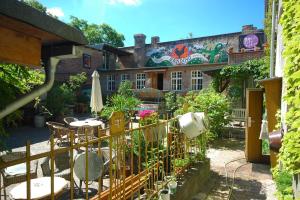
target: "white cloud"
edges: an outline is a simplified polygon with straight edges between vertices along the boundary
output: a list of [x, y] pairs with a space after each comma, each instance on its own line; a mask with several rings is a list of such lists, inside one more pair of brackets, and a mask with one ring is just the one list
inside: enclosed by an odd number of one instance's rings
[[112, 5], [121, 4], [123, 4], [129, 6], [136, 6], [141, 4], [141, 0], [109, 0], [108, 3]]
[[47, 8], [47, 13], [48, 13], [55, 16], [59, 17], [63, 17], [64, 15], [64, 14], [63, 10], [59, 7], [54, 7], [52, 8]]

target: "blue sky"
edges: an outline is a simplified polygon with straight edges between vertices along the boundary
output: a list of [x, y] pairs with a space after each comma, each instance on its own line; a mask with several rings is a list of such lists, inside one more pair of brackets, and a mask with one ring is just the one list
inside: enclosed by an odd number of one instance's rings
[[206, 36], [241, 31], [242, 26], [250, 23], [259, 28], [263, 28], [264, 9], [264, 0], [38, 0], [59, 17], [63, 22], [69, 22], [69, 16], [72, 15], [96, 24], [105, 23], [109, 24], [119, 32], [123, 33], [125, 37], [125, 46], [129, 46], [133, 45], [133, 35], [137, 33], [144, 33], [147, 37], [146, 42], [150, 44], [151, 36], [160, 36], [160, 42], [181, 39], [188, 37], [188, 33], [193, 33], [194, 37]]

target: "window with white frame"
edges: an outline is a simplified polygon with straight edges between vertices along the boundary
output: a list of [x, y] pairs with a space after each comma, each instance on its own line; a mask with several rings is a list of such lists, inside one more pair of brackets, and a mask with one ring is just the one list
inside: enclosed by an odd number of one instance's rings
[[145, 87], [146, 77], [147, 76], [143, 73], [140, 73], [136, 74], [136, 89], [141, 89]]
[[121, 82], [123, 82], [127, 80], [129, 80], [129, 74], [121, 74]]
[[183, 90], [182, 89], [182, 72], [178, 71], [179, 72], [171, 72], [171, 89], [177, 91]]
[[110, 54], [107, 52], [103, 52], [102, 56], [103, 58], [103, 67], [102, 68], [106, 70], [110, 69], [109, 68]]
[[202, 88], [203, 76], [201, 71], [199, 70], [194, 70], [196, 71], [192, 71], [191, 74], [191, 84], [192, 90], [201, 90]]
[[107, 89], [108, 91], [112, 91], [115, 90], [115, 75], [107, 75]]

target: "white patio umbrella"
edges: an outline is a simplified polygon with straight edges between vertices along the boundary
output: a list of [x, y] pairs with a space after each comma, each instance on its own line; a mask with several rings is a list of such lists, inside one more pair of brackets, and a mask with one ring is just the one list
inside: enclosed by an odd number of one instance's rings
[[92, 86], [91, 95], [91, 99], [90, 103], [91, 111], [96, 113], [101, 111], [103, 107], [103, 105], [101, 89], [99, 78], [99, 75], [97, 71], [94, 71], [92, 75]]

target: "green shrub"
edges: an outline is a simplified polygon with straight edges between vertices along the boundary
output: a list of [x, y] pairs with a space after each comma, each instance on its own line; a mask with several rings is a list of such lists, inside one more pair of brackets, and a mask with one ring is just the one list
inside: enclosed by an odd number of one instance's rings
[[131, 90], [132, 86], [132, 82], [126, 81], [120, 84], [117, 94], [115, 94], [108, 98], [108, 99], [101, 113], [101, 117], [108, 119], [112, 113], [112, 112], [116, 111], [120, 111], [125, 113], [125, 116], [127, 120], [133, 113], [133, 112], [137, 106], [141, 103], [141, 101], [135, 97], [133, 91]]
[[185, 114], [184, 108], [187, 104], [187, 112], [204, 112], [208, 120], [209, 124], [209, 132], [214, 136], [218, 136], [221, 134], [222, 128], [230, 122], [230, 112], [231, 112], [229, 99], [227, 99], [225, 95], [216, 92], [211, 88], [207, 88], [209, 89], [204, 89], [199, 92], [190, 92], [184, 97], [178, 99], [179, 108], [176, 112], [176, 114]]
[[82, 73], [72, 76], [70, 76], [68, 82], [62, 84], [58, 83], [55, 83], [51, 90], [48, 92], [46, 102], [46, 106], [51, 113], [56, 117], [64, 115], [68, 110], [68, 109], [67, 105], [71, 105], [75, 103], [76, 99], [76, 94], [78, 90], [79, 90], [86, 80], [87, 79], [86, 74], [87, 73], [82, 72]]
[[292, 184], [292, 177], [291, 173], [283, 169], [281, 171], [277, 165], [272, 171], [273, 177], [276, 184], [277, 193], [276, 194], [279, 200], [291, 200], [293, 199]]

